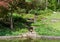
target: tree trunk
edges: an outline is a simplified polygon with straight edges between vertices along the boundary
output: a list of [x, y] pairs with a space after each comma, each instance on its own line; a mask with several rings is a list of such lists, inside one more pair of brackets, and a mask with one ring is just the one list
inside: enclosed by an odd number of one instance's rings
[[60, 2], [59, 0], [58, 0], [58, 5]]
[[46, 10], [48, 5], [48, 0], [46, 0]]
[[10, 20], [10, 24], [11, 24], [10, 28], [13, 29], [13, 19], [12, 14], [14, 13], [11, 12]]

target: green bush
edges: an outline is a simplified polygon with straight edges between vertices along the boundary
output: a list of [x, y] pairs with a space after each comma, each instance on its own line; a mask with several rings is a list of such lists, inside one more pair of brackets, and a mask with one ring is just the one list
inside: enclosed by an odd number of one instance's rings
[[19, 9], [16, 10], [14, 11], [20, 14], [21, 13], [26, 13], [26, 9], [17, 8]]
[[40, 14], [45, 14], [45, 15], [50, 13], [51, 15], [52, 11], [53, 10], [48, 9], [46, 10], [40, 10]]
[[49, 9], [45, 10], [47, 9], [43, 10], [35, 9], [34, 11], [33, 9], [28, 12], [31, 14], [35, 14], [39, 15], [44, 14], [46, 15], [47, 13], [47, 15], [52, 13], [52, 10]]
[[29, 13], [34, 14], [35, 14], [35, 12], [36, 10], [31, 9], [29, 12]]

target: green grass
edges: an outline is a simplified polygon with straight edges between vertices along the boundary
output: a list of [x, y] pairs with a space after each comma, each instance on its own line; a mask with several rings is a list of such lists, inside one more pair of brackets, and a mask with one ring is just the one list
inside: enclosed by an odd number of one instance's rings
[[[38, 14], [37, 21], [34, 23], [30, 24], [31, 26], [35, 26], [36, 27], [35, 31], [40, 35], [45, 35], [56, 36], [60, 36], [60, 13], [58, 12], [56, 13], [48, 13], [42, 14], [42, 12], [39, 16]], [[26, 18], [34, 18], [34, 14], [23, 14], [25, 13], [21, 14], [14, 13], [13, 15], [14, 21], [15, 19], [14, 24], [14, 30], [10, 30], [9, 28], [2, 26], [0, 28], [0, 36], [8, 35], [6, 36], [11, 35], [20, 35], [20, 34], [28, 32], [28, 31], [25, 24], [23, 23], [27, 22]], [[53, 19], [57, 19], [57, 21], [52, 21]], [[47, 19], [44, 19], [45, 18]], [[17, 20], [17, 21], [16, 22], [16, 20]], [[4, 29], [3, 30], [3, 28], [4, 28]]]
[[[44, 14], [38, 15], [38, 17], [36, 22], [31, 24], [31, 26], [36, 26], [35, 32], [36, 31], [39, 35], [43, 35], [54, 36], [60, 36], [60, 19], [59, 21], [60, 17], [60, 13], [59, 12], [55, 13], [52, 13], [48, 12], [50, 13], [46, 13]], [[34, 18], [34, 15], [32, 14], [26, 14], [28, 15], [24, 14], [19, 15], [21, 16], [17, 15], [13, 15], [16, 16], [23, 17], [24, 19], [29, 18]], [[58, 19], [56, 22], [52, 21], [54, 19]], [[20, 25], [22, 26], [23, 25], [18, 23], [17, 26], [21, 26]], [[24, 26], [23, 28], [25, 28]], [[47, 19], [44, 19], [45, 18]], [[42, 19], [42, 20], [41, 21], [41, 19]]]
[[[35, 30], [36, 30], [36, 32], [40, 35], [45, 35], [56, 36], [60, 36], [60, 13], [58, 13], [60, 12], [54, 13], [48, 16], [45, 16], [45, 18], [48, 18], [44, 20], [44, 19], [40, 22], [37, 21], [34, 25], [37, 26]], [[56, 21], [53, 20], [57, 19], [56, 20]]]
[[[50, 24], [48, 25], [51, 25], [54, 29], [59, 30], [60, 30], [60, 13], [56, 12], [58, 13], [53, 14], [47, 18], [46, 22]], [[56, 21], [51, 21], [54, 20]]]

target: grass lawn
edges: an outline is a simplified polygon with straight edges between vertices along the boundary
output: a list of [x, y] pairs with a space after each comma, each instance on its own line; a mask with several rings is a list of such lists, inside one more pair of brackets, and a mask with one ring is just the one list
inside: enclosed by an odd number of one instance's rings
[[[57, 13], [47, 13], [51, 15], [44, 14], [38, 15], [37, 21], [34, 23], [30, 24], [32, 27], [32, 25], [36, 27], [35, 31], [40, 35], [44, 35], [53, 36], [60, 36], [60, 12], [55, 12]], [[13, 15], [14, 16], [14, 20], [18, 20], [14, 22], [14, 24], [15, 26], [13, 31], [6, 27], [0, 26], [0, 36], [8, 35], [6, 36], [11, 35], [20, 35], [20, 34], [28, 32], [28, 29], [27, 29], [25, 24], [23, 24], [27, 21], [26, 18], [34, 18], [34, 14], [19, 14], [21, 15], [17, 14], [17, 16], [15, 12]], [[42, 19], [42, 20], [41, 21], [41, 19]], [[1, 24], [0, 23], [0, 25], [1, 25]], [[5, 29], [2, 29], [3, 28]]]
[[[52, 27], [58, 30], [60, 30], [60, 13], [56, 12], [58, 13], [53, 14], [49, 17], [48, 17], [47, 21], [50, 25], [51, 24]], [[49, 21], [48, 22], [48, 20], [49, 20]]]
[[50, 15], [45, 17], [46, 19], [45, 20], [43, 19], [42, 21], [34, 23], [37, 25], [36, 29], [35, 29], [38, 34], [41, 35], [45, 35], [56, 36], [60, 36], [60, 13], [59, 12], [55, 12], [57, 13], [54, 13]]

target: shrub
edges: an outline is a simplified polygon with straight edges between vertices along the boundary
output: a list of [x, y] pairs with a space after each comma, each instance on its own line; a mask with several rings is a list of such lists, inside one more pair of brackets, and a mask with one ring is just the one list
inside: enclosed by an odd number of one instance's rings
[[52, 10], [48, 9], [46, 10], [40, 10], [40, 14], [47, 14], [52, 13]]

